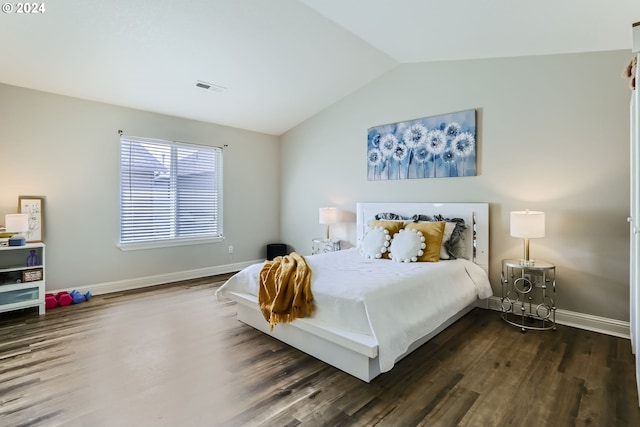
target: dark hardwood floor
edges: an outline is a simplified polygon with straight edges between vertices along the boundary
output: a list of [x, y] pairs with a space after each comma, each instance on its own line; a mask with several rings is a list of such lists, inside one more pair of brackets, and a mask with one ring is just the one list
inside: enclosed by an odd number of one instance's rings
[[0, 426], [387, 426], [640, 426], [640, 415], [630, 341], [559, 325], [557, 332], [522, 332], [502, 321], [497, 312], [476, 309], [396, 365], [394, 369], [367, 384], [236, 321], [234, 304], [227, 300], [217, 301], [213, 293], [227, 276], [215, 277], [96, 297], [79, 305], [52, 309], [40, 317], [35, 309], [0, 315]]

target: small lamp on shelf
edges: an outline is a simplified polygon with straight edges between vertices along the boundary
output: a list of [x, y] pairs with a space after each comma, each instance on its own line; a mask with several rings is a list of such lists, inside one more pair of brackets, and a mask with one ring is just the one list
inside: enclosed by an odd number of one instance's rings
[[15, 233], [9, 239], [9, 246], [22, 246], [26, 244], [26, 240], [25, 235], [21, 234], [29, 230], [28, 215], [26, 214], [6, 214], [5, 217], [5, 223], [6, 231], [10, 233]]
[[510, 235], [513, 237], [524, 238], [524, 258], [520, 260], [521, 264], [525, 266], [531, 266], [535, 265], [535, 260], [530, 259], [529, 244], [529, 239], [536, 238], [541, 238], [545, 236], [545, 213], [537, 211], [529, 211], [528, 209], [524, 211], [515, 211], [510, 213]]
[[329, 240], [330, 238], [330, 225], [338, 222], [338, 213], [337, 208], [333, 207], [323, 207], [319, 209], [319, 224], [326, 224], [326, 239]]

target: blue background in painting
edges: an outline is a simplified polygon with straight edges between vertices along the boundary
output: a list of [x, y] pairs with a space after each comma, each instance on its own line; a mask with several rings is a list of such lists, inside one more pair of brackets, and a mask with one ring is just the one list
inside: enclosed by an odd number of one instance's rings
[[[367, 145], [367, 180], [380, 180], [441, 177], [472, 176], [476, 175], [476, 110], [467, 110], [459, 112], [373, 127], [368, 130]], [[387, 135], [394, 135], [399, 144], [404, 144], [403, 137], [406, 130], [416, 124], [421, 124], [429, 131], [437, 129], [444, 131], [448, 124], [453, 122], [458, 123], [460, 127], [459, 133], [469, 132], [473, 137], [473, 150], [465, 156], [461, 156], [460, 149], [457, 155], [452, 155], [451, 146], [454, 138], [447, 136], [446, 141], [446, 149], [440, 154], [429, 154], [424, 161], [420, 161], [413, 149], [407, 148], [405, 157], [399, 161], [393, 157], [373, 150], [379, 149], [380, 141]], [[370, 157], [378, 157], [378, 162], [369, 161]], [[448, 151], [448, 155], [444, 154]]]

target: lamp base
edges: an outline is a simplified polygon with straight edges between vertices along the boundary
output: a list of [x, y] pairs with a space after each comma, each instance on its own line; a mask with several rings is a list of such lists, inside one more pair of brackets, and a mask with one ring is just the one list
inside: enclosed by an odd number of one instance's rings
[[9, 238], [8, 242], [9, 246], [24, 246], [26, 243], [26, 238], [20, 234], [16, 234]]
[[533, 259], [520, 259], [520, 265], [525, 266], [535, 266], [535, 260]]

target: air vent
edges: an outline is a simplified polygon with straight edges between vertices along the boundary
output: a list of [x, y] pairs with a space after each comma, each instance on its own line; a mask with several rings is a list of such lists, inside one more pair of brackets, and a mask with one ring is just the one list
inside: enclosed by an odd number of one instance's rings
[[222, 86], [198, 80], [195, 86], [199, 88], [216, 92], [224, 92], [227, 88]]

